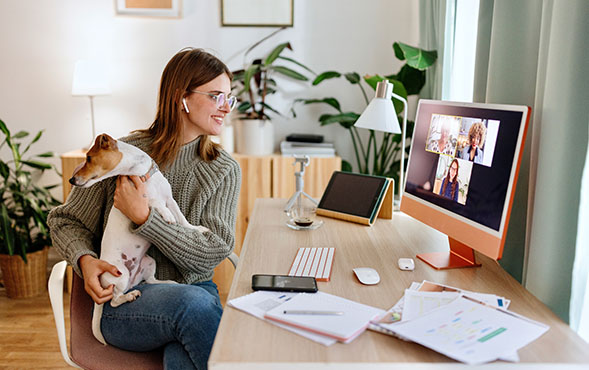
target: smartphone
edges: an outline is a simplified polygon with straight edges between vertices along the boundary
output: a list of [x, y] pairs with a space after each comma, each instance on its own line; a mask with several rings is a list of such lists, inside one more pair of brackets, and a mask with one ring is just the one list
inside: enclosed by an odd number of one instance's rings
[[252, 290], [259, 290], [285, 291], [294, 292], [303, 292], [314, 293], [318, 291], [316, 280], [314, 277], [288, 276], [286, 275], [272, 275], [254, 274], [252, 277]]

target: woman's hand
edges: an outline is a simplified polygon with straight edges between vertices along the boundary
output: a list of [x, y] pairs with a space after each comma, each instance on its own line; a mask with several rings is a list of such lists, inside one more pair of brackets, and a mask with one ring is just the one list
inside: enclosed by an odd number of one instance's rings
[[90, 255], [85, 255], [79, 258], [78, 263], [83, 275], [85, 290], [97, 304], [102, 304], [112, 299], [114, 286], [112, 285], [105, 289], [101, 285], [99, 277], [104, 273], [108, 272], [115, 276], [121, 276], [121, 272], [114, 266], [103, 260], [97, 259]]
[[116, 184], [116, 189], [114, 195], [114, 207], [118, 209], [133, 222], [137, 225], [141, 225], [146, 222], [149, 216], [150, 212], [147, 194], [147, 190], [145, 185], [139, 176], [118, 176]]

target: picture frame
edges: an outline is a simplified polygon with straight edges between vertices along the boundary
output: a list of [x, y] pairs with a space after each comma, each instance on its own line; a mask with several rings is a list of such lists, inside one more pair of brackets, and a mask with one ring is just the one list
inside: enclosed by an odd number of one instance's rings
[[115, 9], [117, 15], [131, 15], [175, 18], [180, 17], [181, 0], [115, 0]]
[[221, 0], [221, 25], [224, 27], [292, 27], [294, 23], [294, 0]]

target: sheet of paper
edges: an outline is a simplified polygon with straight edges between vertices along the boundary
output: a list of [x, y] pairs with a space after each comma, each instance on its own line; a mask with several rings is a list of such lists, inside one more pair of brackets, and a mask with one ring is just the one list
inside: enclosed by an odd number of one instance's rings
[[391, 330], [402, 336], [454, 359], [471, 365], [486, 363], [495, 360], [504, 356], [508, 358], [516, 351], [535, 340], [548, 330], [548, 326], [507, 311], [483, 304], [463, 296], [443, 306], [415, 319], [392, 326]]
[[461, 296], [459, 292], [452, 292], [448, 291], [438, 292], [418, 291], [407, 289], [404, 296], [404, 303], [401, 320], [404, 321], [410, 320], [420, 316], [432, 310], [447, 304]]
[[336, 340], [328, 337], [290, 326], [271, 321], [264, 318], [265, 313], [270, 310], [283, 304], [299, 293], [276, 292], [270, 291], [258, 291], [232, 300], [227, 303], [230, 306], [245, 312], [274, 325], [278, 326], [285, 329], [327, 346], [334, 344]]
[[417, 289], [418, 291], [437, 292], [459, 292], [472, 297], [487, 304], [500, 308], [507, 309], [511, 301], [503, 297], [492, 294], [474, 292], [465, 290], [455, 287], [445, 285], [424, 280]]

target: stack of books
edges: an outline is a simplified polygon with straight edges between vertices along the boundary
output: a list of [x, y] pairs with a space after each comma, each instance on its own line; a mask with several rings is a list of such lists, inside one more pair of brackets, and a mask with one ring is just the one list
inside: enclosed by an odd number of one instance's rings
[[327, 142], [316, 143], [287, 141], [282, 141], [280, 147], [282, 155], [286, 156], [301, 155], [307, 155], [311, 157], [334, 157], [336, 153], [333, 143]]

